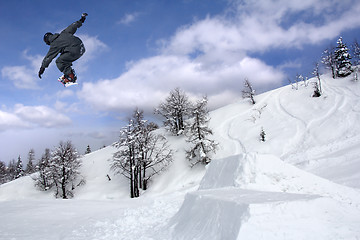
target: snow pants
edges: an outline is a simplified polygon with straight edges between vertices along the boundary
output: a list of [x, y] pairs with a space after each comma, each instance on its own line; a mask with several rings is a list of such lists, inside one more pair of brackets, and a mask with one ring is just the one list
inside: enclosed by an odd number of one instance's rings
[[72, 68], [71, 67], [73, 62], [80, 58], [85, 52], [85, 48], [83, 44], [82, 42], [80, 45], [75, 45], [65, 49], [67, 50], [61, 54], [57, 59], [56, 62], [58, 69], [66, 75], [70, 74], [72, 72]]

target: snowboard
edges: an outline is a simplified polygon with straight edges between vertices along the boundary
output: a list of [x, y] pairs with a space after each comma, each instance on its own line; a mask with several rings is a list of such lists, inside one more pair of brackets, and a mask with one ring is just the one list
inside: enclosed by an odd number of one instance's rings
[[62, 75], [62, 76], [58, 78], [58, 81], [63, 84], [64, 87], [70, 87], [68, 86], [78, 85], [78, 83], [76, 82], [65, 82], [64, 79], [64, 75]]

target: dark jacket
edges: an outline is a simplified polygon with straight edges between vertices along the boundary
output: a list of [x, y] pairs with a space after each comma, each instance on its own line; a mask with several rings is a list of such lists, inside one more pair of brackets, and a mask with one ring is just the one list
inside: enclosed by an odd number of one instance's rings
[[72, 53], [77, 54], [79, 47], [82, 43], [81, 39], [73, 35], [76, 31], [76, 30], [82, 26], [82, 22], [80, 21], [76, 21], [70, 25], [59, 34], [57, 33], [54, 34], [49, 36], [50, 48], [47, 54], [44, 58], [42, 62], [42, 66], [43, 68], [47, 68], [53, 59], [60, 53]]

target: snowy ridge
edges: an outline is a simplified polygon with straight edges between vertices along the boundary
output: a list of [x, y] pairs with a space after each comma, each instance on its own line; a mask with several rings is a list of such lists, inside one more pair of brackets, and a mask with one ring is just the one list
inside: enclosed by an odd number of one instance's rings
[[[52, 193], [36, 191], [32, 179], [28, 176], [0, 186], [0, 211], [4, 217], [0, 221], [0, 239], [47, 239], [191, 239], [325, 239], [360, 239], [360, 83], [352, 81], [352, 76], [341, 79], [333, 79], [325, 74], [322, 78], [323, 95], [319, 98], [312, 98], [313, 89], [311, 83], [306, 86], [300, 82], [298, 91], [287, 86], [255, 96], [256, 104], [252, 105], [244, 99], [211, 112], [210, 126], [214, 133], [213, 138], [220, 144], [216, 156], [206, 168], [199, 166], [191, 168], [185, 158], [186, 143], [182, 137], [166, 136], [175, 150], [173, 163], [167, 171], [153, 179], [148, 190], [137, 199], [129, 199], [128, 186], [126, 179], [110, 171], [110, 160], [116, 149], [110, 146], [83, 157], [82, 173], [87, 183], [75, 191], [75, 198], [71, 200], [55, 200]], [[258, 141], [261, 128], [266, 132], [266, 142]], [[18, 232], [19, 227], [24, 231]]]

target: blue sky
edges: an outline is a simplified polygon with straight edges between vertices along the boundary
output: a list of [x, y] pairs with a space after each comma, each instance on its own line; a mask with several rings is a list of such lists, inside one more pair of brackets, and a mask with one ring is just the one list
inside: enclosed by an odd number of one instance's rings
[[[25, 159], [28, 151], [33, 147], [38, 159], [46, 147], [53, 148], [61, 140], [72, 140], [81, 154], [88, 144], [93, 150], [116, 141], [124, 120], [136, 106], [146, 111], [148, 118], [154, 118], [151, 111], [176, 87], [181, 87], [192, 99], [208, 94], [210, 108], [216, 108], [240, 99], [244, 78], [248, 78], [259, 93], [287, 84], [287, 77], [294, 78], [297, 73], [310, 76], [314, 62], [319, 60], [323, 50], [342, 36], [349, 46], [358, 38], [360, 31], [360, 3], [355, 0], [316, 1], [312, 0], [293, 1], [283, 0], [184, 0], [170, 1], [166, 0], [66, 1], [16, 0], [10, 1], [0, 0], [0, 30], [1, 34], [0, 55], [0, 160], [6, 162], [20, 155]], [[87, 50], [84, 56], [74, 63], [79, 85], [65, 89], [56, 80], [61, 74], [56, 67], [54, 60], [46, 70], [41, 80], [37, 76], [41, 63], [48, 50], [42, 39], [45, 32], [59, 32], [81, 16], [82, 11], [90, 14], [84, 24], [76, 33], [83, 41]]]

